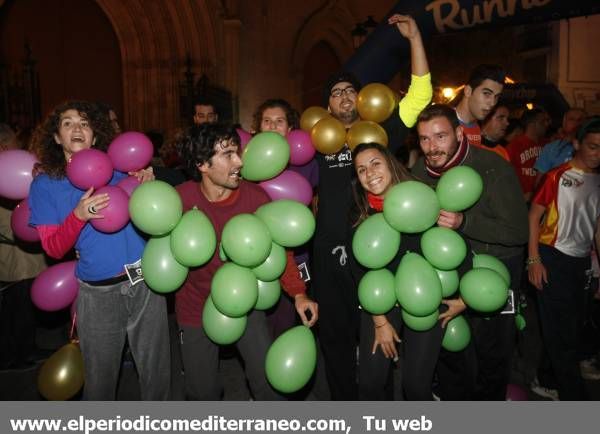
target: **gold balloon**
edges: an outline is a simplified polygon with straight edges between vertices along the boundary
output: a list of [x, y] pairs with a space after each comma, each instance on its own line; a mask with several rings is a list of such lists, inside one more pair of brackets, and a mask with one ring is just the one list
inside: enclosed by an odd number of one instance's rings
[[83, 359], [78, 344], [74, 343], [69, 343], [61, 348], [56, 352], [43, 364], [38, 375], [38, 389], [42, 396], [49, 400], [67, 400], [73, 397], [81, 388], [84, 382], [84, 372]]
[[301, 129], [305, 131], [310, 132], [313, 126], [320, 120], [331, 115], [329, 113], [326, 109], [316, 106], [311, 106], [304, 111], [301, 116], [300, 121], [300, 125]]
[[341, 150], [344, 146], [346, 135], [346, 130], [343, 124], [338, 120], [330, 116], [329, 116], [322, 119], [315, 124], [311, 130], [311, 140], [316, 150], [324, 154], [332, 154]]
[[372, 83], [362, 88], [357, 97], [357, 109], [362, 119], [377, 122], [382, 122], [388, 118], [397, 106], [396, 102], [396, 98], [393, 91], [387, 86], [379, 83]]
[[348, 131], [346, 138], [346, 142], [351, 150], [352, 150], [361, 143], [378, 143], [385, 146], [388, 146], [388, 137], [386, 131], [377, 123], [370, 121], [359, 121], [352, 126]]

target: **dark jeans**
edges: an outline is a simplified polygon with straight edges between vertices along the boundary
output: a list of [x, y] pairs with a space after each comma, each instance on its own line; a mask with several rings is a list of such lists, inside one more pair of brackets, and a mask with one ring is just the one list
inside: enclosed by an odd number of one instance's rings
[[[422, 332], [415, 331], [402, 325], [401, 313], [400, 308], [396, 307], [386, 314], [387, 319], [402, 338], [402, 376], [404, 396], [406, 400], [432, 400], [432, 392], [431, 387], [443, 335], [440, 321], [430, 330]], [[363, 310], [361, 316], [360, 348], [359, 355], [359, 400], [393, 400], [393, 391], [392, 360], [385, 357], [379, 347], [374, 354], [371, 353], [375, 335], [375, 331], [371, 315]]]
[[581, 334], [587, 277], [586, 271], [590, 268], [590, 257], [581, 258], [569, 256], [552, 247], [540, 245], [540, 254], [547, 271], [548, 283], [543, 285], [543, 290], [538, 292], [538, 303], [543, 342], [555, 377], [560, 399], [565, 400], [580, 400], [585, 399], [584, 385], [580, 373], [578, 351]]
[[[219, 346], [210, 340], [201, 327], [180, 326], [182, 332], [181, 339], [182, 356], [185, 374], [185, 383], [186, 399], [191, 400], [217, 400], [221, 399], [223, 388], [218, 372], [219, 356], [218, 352]], [[266, 354], [273, 340], [269, 332], [264, 312], [253, 310], [248, 315], [247, 326], [243, 336], [235, 343], [244, 361], [246, 374], [253, 397], [257, 400], [281, 400], [284, 398], [273, 390], [266, 379], [265, 370], [265, 364]]]
[[33, 278], [16, 282], [1, 282], [0, 287], [3, 288], [0, 297], [1, 302], [0, 315], [0, 367], [4, 367], [8, 366], [12, 363], [17, 364], [24, 362], [32, 354], [35, 349], [35, 336], [36, 330], [35, 309], [32, 303], [30, 295], [30, 290], [33, 280]]
[[320, 343], [325, 362], [327, 379], [333, 400], [356, 400], [358, 396], [356, 360], [356, 351], [360, 318], [356, 286], [352, 277], [349, 264], [340, 246], [327, 244], [320, 246], [315, 246], [315, 252], [312, 257], [313, 284], [314, 296], [319, 305], [319, 320], [317, 324]]

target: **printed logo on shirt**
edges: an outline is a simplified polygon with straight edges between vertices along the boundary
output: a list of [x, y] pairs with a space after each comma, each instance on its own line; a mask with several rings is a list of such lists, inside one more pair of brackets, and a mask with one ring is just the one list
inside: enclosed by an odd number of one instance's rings
[[520, 155], [521, 164], [533, 158], [538, 158], [541, 153], [542, 148], [538, 146], [530, 148], [529, 148], [523, 151]]
[[348, 166], [352, 164], [352, 155], [350, 150], [347, 148], [336, 154], [326, 155], [325, 160], [330, 163], [327, 168], [337, 168], [335, 167], [342, 168]]
[[583, 185], [583, 181], [572, 176], [566, 173], [564, 173], [561, 178], [561, 186], [568, 188], [575, 187], [575, 188], [579, 187]]

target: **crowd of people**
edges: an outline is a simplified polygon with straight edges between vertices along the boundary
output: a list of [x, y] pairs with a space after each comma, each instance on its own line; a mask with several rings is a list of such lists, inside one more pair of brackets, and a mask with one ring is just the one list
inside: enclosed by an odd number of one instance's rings
[[[552, 137], [550, 115], [541, 107], [523, 111], [518, 122], [510, 116], [516, 112], [500, 101], [506, 76], [500, 65], [480, 65], [471, 72], [459, 101], [452, 106], [432, 103], [431, 74], [419, 29], [412, 18], [396, 14], [388, 20], [410, 44], [411, 86], [392, 116], [399, 117], [401, 136], [417, 135], [418, 151], [406, 165], [396, 157], [404, 143], [365, 143], [330, 154], [318, 154], [305, 165], [288, 167], [306, 179], [313, 189], [312, 207], [317, 227], [310, 244], [286, 252], [286, 266], [280, 282], [285, 293], [269, 312], [251, 311], [244, 334], [235, 344], [242, 358], [251, 394], [256, 400], [280, 400], [290, 398], [272, 388], [263, 372], [269, 345], [286, 330], [299, 323], [314, 329], [320, 347], [315, 380], [303, 396], [312, 399], [353, 400], [393, 400], [393, 367], [399, 361], [402, 372], [401, 392], [407, 400], [505, 400], [517, 335], [515, 312], [528, 289], [537, 296], [544, 352], [532, 390], [550, 399], [586, 400], [583, 378], [600, 380], [600, 368], [581, 343], [585, 300], [593, 297], [598, 285], [597, 251], [600, 240], [600, 119], [575, 108], [565, 112], [562, 126]], [[35, 132], [30, 144], [40, 161], [29, 195], [30, 224], [37, 229], [45, 255], [58, 260], [76, 251], [79, 286], [76, 325], [85, 367], [84, 400], [114, 400], [124, 347], [128, 347], [138, 372], [143, 400], [169, 400], [171, 366], [166, 297], [151, 290], [143, 281], [132, 283], [123, 267], [138, 267], [146, 241], [131, 223], [111, 234], [98, 231], [88, 222], [101, 218], [109, 198], [73, 187], [65, 173], [67, 163], [76, 152], [91, 148], [104, 150], [120, 130], [114, 111], [106, 104], [72, 101], [57, 106]], [[494, 255], [509, 269], [511, 285], [509, 295], [516, 309], [482, 314], [469, 308], [458, 294], [442, 300], [436, 325], [427, 331], [416, 331], [404, 324], [399, 306], [375, 316], [359, 308], [357, 285], [368, 270], [358, 263], [352, 251], [352, 238], [360, 223], [383, 210], [385, 196], [395, 185], [411, 180], [435, 187], [443, 173], [460, 165], [474, 169], [483, 181], [483, 193], [475, 205], [461, 212], [441, 209], [436, 225], [458, 231], [472, 253]], [[271, 200], [261, 187], [242, 178], [241, 139], [235, 127], [220, 121], [215, 103], [205, 100], [196, 102], [190, 128], [182, 132], [144, 169], [129, 173], [143, 183], [160, 178], [176, 187], [185, 211], [198, 208], [210, 219], [219, 241], [225, 224], [234, 216], [253, 212]], [[224, 390], [218, 374], [220, 348], [203, 330], [202, 313], [210, 296], [211, 279], [223, 262], [218, 249], [207, 264], [192, 269], [174, 297], [184, 375], [185, 397], [191, 400], [219, 400]], [[13, 240], [2, 217], [2, 293], [2, 346], [11, 350], [2, 367], [17, 366], [31, 356], [31, 330], [27, 338], [15, 338], [18, 327], [9, 323], [10, 300], [24, 295], [41, 267], [38, 255], [26, 254]], [[356, 104], [362, 84], [350, 72], [335, 73], [323, 88], [323, 105], [347, 130], [361, 120]], [[298, 113], [286, 100], [271, 98], [258, 106], [253, 118], [252, 133], [271, 131], [285, 136], [300, 125]], [[447, 322], [462, 313], [471, 327], [471, 341], [463, 351], [451, 352], [441, 346]], [[421, 252], [420, 234], [403, 234], [399, 252], [386, 267], [394, 273], [405, 252]], [[460, 275], [472, 268], [470, 255], [459, 268]], [[109, 185], [128, 175], [115, 171]], [[10, 147], [1, 129], [1, 150]]]

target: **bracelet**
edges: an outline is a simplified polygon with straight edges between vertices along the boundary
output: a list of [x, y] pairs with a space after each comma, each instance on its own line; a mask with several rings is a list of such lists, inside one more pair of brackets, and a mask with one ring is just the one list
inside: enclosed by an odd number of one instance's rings
[[528, 266], [534, 264], [540, 264], [542, 263], [542, 259], [541, 256], [537, 256], [535, 257], [531, 257], [526, 259], [526, 265]]
[[387, 320], [386, 322], [385, 322], [380, 325], [376, 325], [376, 324], [374, 325], [375, 329], [380, 328], [388, 324]]

